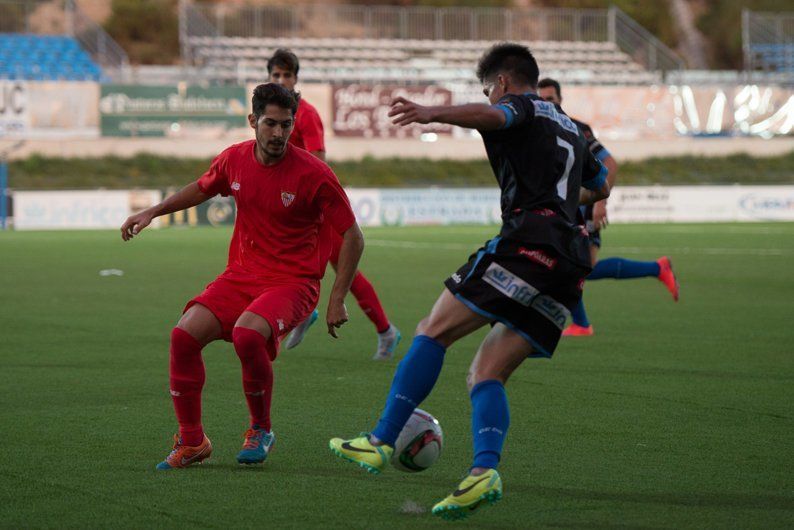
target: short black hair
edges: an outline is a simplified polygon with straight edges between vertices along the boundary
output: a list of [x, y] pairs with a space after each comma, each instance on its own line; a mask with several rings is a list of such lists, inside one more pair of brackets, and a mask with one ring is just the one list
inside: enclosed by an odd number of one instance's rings
[[265, 111], [267, 105], [272, 104], [276, 105], [282, 108], [291, 110], [293, 117], [296, 113], [298, 108], [298, 102], [293, 93], [286, 89], [280, 85], [273, 83], [265, 83], [257, 86], [254, 90], [252, 100], [252, 111], [255, 116], [261, 116]]
[[551, 78], [543, 78], [538, 83], [538, 88], [543, 88], [552, 87], [555, 89], [557, 97], [562, 100], [561, 92], [561, 88], [559, 82]]
[[299, 70], [299, 60], [295, 53], [288, 49], [284, 48], [281, 48], [276, 50], [270, 59], [268, 60], [267, 65], [268, 74], [272, 73], [272, 69], [276, 66], [291, 72], [297, 77]]
[[493, 75], [503, 72], [508, 73], [518, 82], [527, 84], [534, 88], [538, 85], [539, 69], [535, 58], [527, 47], [516, 43], [500, 43], [491, 47], [480, 59], [477, 69], [477, 76], [480, 82]]

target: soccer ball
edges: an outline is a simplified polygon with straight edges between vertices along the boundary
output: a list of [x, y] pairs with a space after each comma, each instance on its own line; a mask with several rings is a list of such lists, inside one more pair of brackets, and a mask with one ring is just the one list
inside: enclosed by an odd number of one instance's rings
[[392, 465], [401, 471], [410, 472], [418, 472], [427, 469], [439, 458], [443, 444], [443, 433], [439, 423], [432, 415], [425, 411], [417, 408], [408, 420], [395, 443], [395, 449], [391, 459]]

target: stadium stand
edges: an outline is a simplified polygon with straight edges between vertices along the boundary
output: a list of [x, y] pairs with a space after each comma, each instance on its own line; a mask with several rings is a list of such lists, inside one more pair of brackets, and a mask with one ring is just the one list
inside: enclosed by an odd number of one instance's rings
[[37, 35], [27, 34], [0, 34], [0, 79], [21, 80], [31, 80], [98, 81], [102, 80], [102, 70], [80, 46], [76, 39], [68, 36]]
[[742, 15], [742, 26], [745, 69], [755, 71], [772, 72], [794, 74], [794, 12], [785, 13], [759, 12], [745, 10]]
[[[290, 47], [301, 59], [301, 76], [304, 81], [339, 82], [374, 81], [380, 82], [433, 81], [453, 81], [474, 78], [473, 67], [482, 53], [493, 42], [474, 40], [302, 38], [229, 37], [190, 37], [187, 42], [195, 65], [216, 72], [216, 76], [230, 81], [239, 79], [242, 71], [261, 80], [267, 60], [278, 47]], [[593, 83], [630, 85], [660, 82], [659, 74], [646, 70], [610, 42], [586, 41], [537, 41], [526, 43], [535, 54], [543, 71], [563, 73], [565, 77]]]
[[567, 83], [622, 85], [643, 85], [661, 83], [665, 72], [683, 69], [683, 61], [657, 39], [619, 9], [597, 10], [527, 8], [443, 8], [343, 5], [233, 7], [204, 2], [180, 3], [180, 37], [184, 65], [200, 70], [204, 78], [224, 83], [251, 82], [265, 78], [265, 60], [279, 47], [290, 47], [301, 59], [301, 77], [304, 82], [355, 83], [393, 83], [397, 84], [471, 82], [474, 78], [474, 67], [481, 54], [496, 41], [511, 40], [525, 43], [534, 51], [544, 75], [552, 75]]

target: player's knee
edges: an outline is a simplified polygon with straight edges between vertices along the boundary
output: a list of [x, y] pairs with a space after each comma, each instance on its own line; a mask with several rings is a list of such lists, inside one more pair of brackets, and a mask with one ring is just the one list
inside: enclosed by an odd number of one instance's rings
[[497, 369], [496, 367], [488, 366], [478, 366], [476, 367], [471, 367], [466, 377], [466, 382], [469, 393], [478, 383], [490, 380], [495, 380], [505, 385], [509, 377], [511, 372], [506, 369]]
[[259, 331], [241, 327], [234, 327], [232, 335], [233, 343], [236, 353], [241, 359], [253, 357], [262, 349], [262, 345], [266, 342], [266, 338]]

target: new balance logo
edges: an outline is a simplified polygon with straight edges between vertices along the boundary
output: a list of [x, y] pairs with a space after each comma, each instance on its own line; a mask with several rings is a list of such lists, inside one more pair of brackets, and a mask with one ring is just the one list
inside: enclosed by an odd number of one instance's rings
[[233, 182], [231, 185], [231, 189], [235, 191], [239, 191], [240, 189], [240, 183], [238, 182]]
[[513, 300], [524, 306], [529, 307], [533, 299], [539, 294], [538, 290], [497, 263], [492, 263], [485, 272], [483, 276], [483, 280]]
[[454, 282], [458, 284], [461, 283], [462, 279], [460, 275], [457, 273], [453, 273], [451, 276], [451, 278]]

